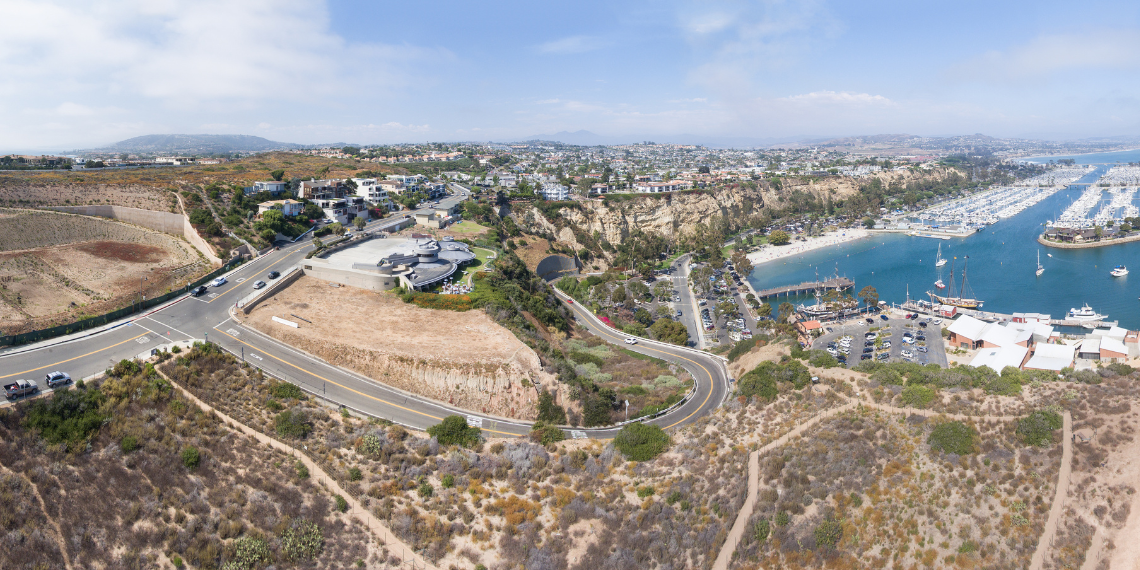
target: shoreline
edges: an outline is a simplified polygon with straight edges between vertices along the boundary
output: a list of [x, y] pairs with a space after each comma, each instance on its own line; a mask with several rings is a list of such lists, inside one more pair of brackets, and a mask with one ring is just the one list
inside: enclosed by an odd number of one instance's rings
[[1051, 247], [1061, 249], [1085, 249], [1101, 247], [1105, 247], [1140, 241], [1140, 235], [1136, 235], [1103, 241], [1098, 241], [1078, 243], [1073, 243], [1055, 242], [1046, 240], [1042, 234], [1037, 237], [1038, 243], [1047, 247]]
[[753, 252], [746, 255], [754, 268], [766, 263], [795, 255], [809, 252], [818, 249], [850, 242], [871, 236], [871, 231], [861, 228], [849, 228], [843, 230], [828, 232], [821, 236], [811, 237], [802, 242], [795, 241], [783, 246], [775, 246], [769, 245], [757, 252]]

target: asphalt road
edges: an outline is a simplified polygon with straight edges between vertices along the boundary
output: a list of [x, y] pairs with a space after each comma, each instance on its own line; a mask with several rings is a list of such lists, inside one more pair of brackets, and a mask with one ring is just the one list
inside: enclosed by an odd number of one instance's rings
[[[122, 359], [148, 354], [151, 349], [176, 341], [206, 339], [273, 375], [298, 385], [309, 392], [362, 413], [420, 429], [434, 425], [447, 416], [458, 413], [493, 436], [519, 436], [530, 432], [529, 423], [501, 419], [465, 410], [397, 390], [324, 361], [234, 322], [228, 313], [238, 300], [252, 292], [251, 284], [273, 270], [283, 271], [299, 263], [313, 246], [307, 242], [270, 253], [240, 267], [226, 276], [229, 282], [197, 298], [186, 296], [102, 332], [55, 344], [50, 341], [30, 347], [15, 347], [0, 354], [0, 378], [5, 384], [15, 379], [35, 379], [47, 391], [42, 380], [47, 373], [57, 370], [70, 373], [73, 378], [85, 378], [97, 374]], [[632, 346], [575, 304], [571, 306], [581, 324], [604, 340], [641, 353], [675, 362], [690, 372], [696, 380], [696, 393], [679, 407], [652, 422], [667, 428], [689, 423], [720, 405], [726, 394], [726, 376], [717, 358], [681, 347], [660, 346], [647, 341]], [[572, 438], [613, 438], [616, 428], [604, 429], [567, 429]]]

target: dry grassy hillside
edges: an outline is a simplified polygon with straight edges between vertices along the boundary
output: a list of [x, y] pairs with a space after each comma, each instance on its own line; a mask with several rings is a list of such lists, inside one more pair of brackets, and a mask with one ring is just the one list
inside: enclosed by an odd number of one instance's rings
[[185, 241], [171, 235], [105, 219], [29, 210], [0, 209], [0, 331], [7, 334], [40, 329], [117, 309], [145, 295], [151, 297], [182, 287], [209, 268], [209, 264]]
[[174, 395], [170, 385], [149, 370], [121, 366], [99, 386], [89, 385], [0, 411], [0, 532], [4, 545], [0, 550], [0, 567], [16, 569], [65, 568], [264, 568], [341, 568], [386, 566], [388, 555], [361, 526], [337, 510], [336, 498], [315, 484], [291, 456], [266, 448]]

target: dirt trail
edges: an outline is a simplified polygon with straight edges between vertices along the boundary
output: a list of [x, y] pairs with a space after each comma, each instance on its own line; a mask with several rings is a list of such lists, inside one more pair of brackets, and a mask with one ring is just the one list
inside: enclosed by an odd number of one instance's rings
[[1065, 411], [1063, 417], [1063, 455], [1055, 495], [1050, 510], [1048, 520], [1031, 561], [1030, 570], [1040, 570], [1043, 565], [1046, 551], [1051, 543], [1064, 505], [1064, 500], [1067, 494], [1071, 472], [1072, 446], [1072, 424], [1070, 412]]
[[31, 487], [36, 500], [39, 504], [42, 512], [51, 525], [55, 532], [55, 539], [59, 548], [67, 570], [72, 570], [73, 566], [69, 557], [62, 531], [57, 521], [47, 511], [46, 504], [43, 500], [38, 490], [38, 486], [28, 478], [17, 473], [0, 463], [0, 469], [17, 477], [24, 479]]
[[[753, 512], [758, 485], [758, 456], [786, 444], [793, 438], [820, 421], [840, 413], [860, 407], [873, 408], [884, 412], [911, 415], [930, 415], [965, 421], [976, 420], [993, 421], [1008, 421], [1018, 419], [1018, 416], [973, 416], [958, 414], [947, 414], [920, 409], [895, 407], [840, 395], [849, 402], [843, 406], [826, 411], [802, 424], [783, 436], [750, 454], [748, 480], [748, 496], [713, 565], [713, 570], [727, 570], [738, 543]], [[1031, 570], [1040, 570], [1041, 566], [1039, 557], [1043, 557], [1043, 546], [1052, 538], [1060, 511], [1059, 505], [1067, 491], [1068, 481], [1071, 465], [1071, 419], [1069, 413], [1065, 411], [1064, 420], [1064, 441], [1062, 465], [1057, 490], [1046, 529], [1034, 557], [1035, 565]], [[1140, 570], [1140, 564], [1135, 569]]]
[[163, 377], [168, 381], [183, 395], [207, 413], [213, 412], [224, 422], [245, 434], [254, 437], [258, 442], [295, 456], [309, 469], [315, 483], [325, 487], [333, 493], [339, 494], [347, 501], [354, 516], [363, 521], [367, 528], [376, 535], [385, 546], [395, 546], [399, 548], [401, 560], [412, 562], [413, 568], [439, 570], [436, 566], [430, 564], [407, 545], [393, 535], [385, 524], [364, 507], [351, 495], [342, 489], [339, 484], [305, 454], [296, 452], [292, 447], [268, 436], [239, 422], [204, 402], [160, 372]]

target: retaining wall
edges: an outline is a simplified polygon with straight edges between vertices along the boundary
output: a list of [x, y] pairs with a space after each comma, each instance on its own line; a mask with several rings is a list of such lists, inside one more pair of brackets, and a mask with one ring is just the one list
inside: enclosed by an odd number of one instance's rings
[[284, 289], [298, 279], [304, 274], [297, 265], [287, 270], [276, 280], [269, 285], [246, 300], [239, 301], [238, 305], [245, 315], [250, 313], [259, 303], [280, 291]]
[[112, 205], [89, 205], [85, 206], [63, 206], [51, 207], [52, 210], [74, 214], [108, 218], [144, 227], [169, 234], [182, 236], [206, 257], [216, 264], [221, 264], [222, 260], [215, 255], [212, 248], [196, 231], [185, 215]]
[[540, 261], [536, 268], [535, 273], [542, 279], [547, 281], [578, 272], [578, 266], [575, 259], [561, 255], [551, 255]]

